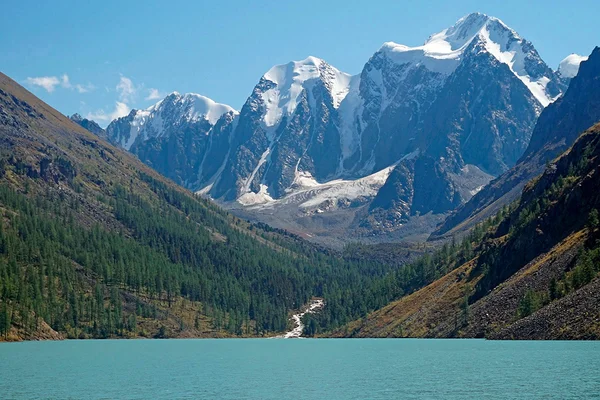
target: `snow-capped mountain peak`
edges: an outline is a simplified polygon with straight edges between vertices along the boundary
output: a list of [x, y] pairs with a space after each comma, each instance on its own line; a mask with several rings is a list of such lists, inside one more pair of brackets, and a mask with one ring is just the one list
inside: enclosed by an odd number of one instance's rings
[[[177, 92], [172, 92], [163, 99], [144, 110], [133, 110], [128, 116], [112, 121], [107, 130], [110, 137], [128, 151], [140, 135], [144, 140], [153, 137], [160, 137], [174, 127], [186, 123], [197, 123], [204, 120], [211, 126], [215, 124], [221, 116], [229, 112], [237, 112], [230, 106], [216, 102], [209, 98], [195, 93], [189, 93], [182, 95]], [[121, 121], [127, 121], [126, 128], [121, 129]]]
[[572, 78], [576, 76], [578, 72], [581, 62], [585, 61], [589, 58], [587, 56], [583, 56], [573, 53], [568, 56], [560, 62], [559, 66], [558, 71], [562, 77], [567, 78]]
[[493, 26], [497, 29], [507, 31], [518, 39], [518, 34], [499, 19], [480, 13], [472, 13], [458, 20], [453, 26], [433, 35], [426, 41], [426, 45], [433, 47], [437, 45], [444, 47], [449, 46], [451, 51], [457, 50], [463, 48], [471, 42], [484, 28]]
[[510, 69], [527, 87], [540, 104], [544, 107], [554, 100], [557, 95], [545, 87], [553, 78], [553, 73], [549, 68], [545, 68], [543, 62], [537, 52], [529, 42], [523, 39], [512, 29], [499, 19], [479, 13], [472, 13], [460, 19], [451, 27], [431, 36], [422, 46], [410, 47], [392, 42], [385, 43], [380, 51], [397, 64], [413, 64], [417, 66], [424, 66], [431, 71], [447, 75], [453, 72], [464, 58], [466, 50], [476, 41], [486, 51], [493, 56], [500, 62], [507, 65]]
[[490, 22], [494, 23], [514, 33], [514, 32], [498, 19], [479, 13], [474, 13], [461, 18], [451, 27], [430, 36], [422, 46], [411, 47], [393, 42], [386, 42], [380, 50], [398, 64], [413, 63], [424, 66], [434, 72], [449, 74], [457, 67], [467, 46], [477, 37]]
[[338, 70], [323, 60], [309, 55], [306, 59], [299, 61], [293, 61], [287, 64], [277, 65], [273, 67], [263, 75], [262, 79], [271, 83], [270, 87], [261, 93], [266, 109], [263, 121], [266, 127], [274, 127], [278, 125], [284, 115], [289, 116], [295, 111], [300, 96], [304, 90], [311, 90], [316, 80], [321, 80], [331, 95], [334, 107], [337, 108], [348, 93], [352, 76]]

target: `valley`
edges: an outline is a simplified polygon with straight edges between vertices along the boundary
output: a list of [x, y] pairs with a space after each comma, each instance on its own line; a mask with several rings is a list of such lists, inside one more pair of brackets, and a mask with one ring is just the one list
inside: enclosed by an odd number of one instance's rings
[[546, 64], [533, 45], [500, 19], [480, 13], [470, 13], [415, 47], [385, 41], [355, 76], [341, 71], [315, 56], [274, 66], [261, 76], [239, 111], [200, 94], [171, 92], [146, 109], [133, 109], [108, 121], [106, 127], [77, 113], [68, 118], [6, 75], [0, 74], [0, 341], [56, 339], [238, 337], [370, 337], [534, 339], [599, 339], [600, 335], [598, 191], [600, 164], [600, 50], [597, 46], [589, 56], [570, 55], [554, 70]]

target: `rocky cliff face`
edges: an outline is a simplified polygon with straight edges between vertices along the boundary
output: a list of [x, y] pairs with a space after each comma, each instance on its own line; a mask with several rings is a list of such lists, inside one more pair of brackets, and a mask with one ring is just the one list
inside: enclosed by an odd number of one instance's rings
[[[436, 78], [441, 81], [430, 102], [419, 117], [421, 121], [406, 150], [420, 149], [420, 155], [416, 161], [402, 161], [370, 206], [370, 212], [376, 216], [368, 221], [369, 226], [393, 226], [406, 221], [412, 216], [430, 212], [443, 213], [453, 209], [468, 200], [491, 179], [513, 166], [526, 148], [539, 112], [563, 91], [562, 79], [546, 66], [530, 43], [518, 37], [516, 33], [498, 20], [475, 14], [467, 17], [448, 30], [433, 36], [424, 47], [428, 47], [441, 40], [457, 47], [461, 60], [454, 66], [434, 65], [441, 72]], [[508, 62], [502, 54], [509, 49], [515, 51], [512, 61]], [[444, 78], [448, 68], [452, 71]]]

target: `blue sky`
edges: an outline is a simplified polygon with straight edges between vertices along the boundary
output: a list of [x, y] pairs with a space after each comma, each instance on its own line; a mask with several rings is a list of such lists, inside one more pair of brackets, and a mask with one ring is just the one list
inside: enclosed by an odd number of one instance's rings
[[409, 45], [421, 45], [429, 35], [450, 26], [463, 15], [477, 11], [498, 17], [535, 45], [544, 60], [553, 68], [569, 53], [589, 54], [595, 45], [600, 45], [600, 33], [597, 29], [600, 1], [434, 1], [409, 2], [399, 1], [324, 1], [175, 1], [70, 1], [48, 2], [22, 0], [4, 2], [0, 19], [0, 69], [64, 114], [78, 113], [96, 118], [102, 125], [106, 125], [111, 117], [125, 113], [129, 108], [144, 108], [156, 102], [159, 97], [173, 91], [200, 93], [239, 110], [262, 74], [272, 66], [313, 55], [324, 59], [341, 71], [357, 74], [371, 55], [387, 40]]

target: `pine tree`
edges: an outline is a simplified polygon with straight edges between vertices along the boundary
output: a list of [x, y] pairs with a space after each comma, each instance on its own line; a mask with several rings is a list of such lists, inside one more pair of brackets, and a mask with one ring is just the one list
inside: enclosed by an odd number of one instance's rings
[[596, 209], [592, 209], [589, 214], [587, 224], [589, 229], [593, 231], [597, 229], [600, 224], [600, 220], [598, 210]]
[[7, 338], [11, 326], [10, 315], [6, 302], [2, 302], [2, 306], [0, 308], [0, 336], [4, 336], [4, 338]]

